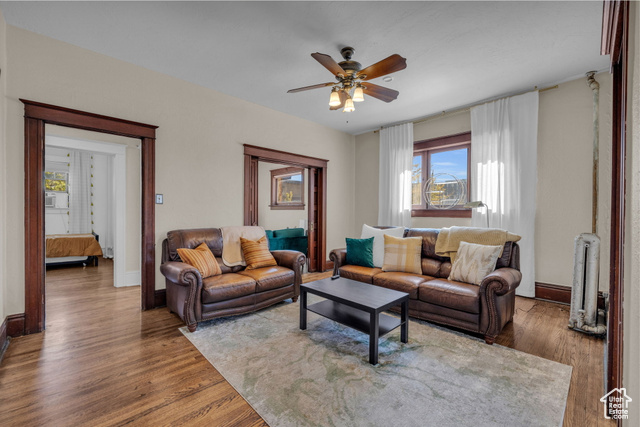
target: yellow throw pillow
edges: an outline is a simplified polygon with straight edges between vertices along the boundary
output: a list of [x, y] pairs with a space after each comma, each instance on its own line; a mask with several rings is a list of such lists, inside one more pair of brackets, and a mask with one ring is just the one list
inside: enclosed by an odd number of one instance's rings
[[496, 263], [502, 252], [503, 245], [494, 246], [474, 244], [461, 241], [457, 252], [457, 256], [454, 262], [448, 279], [463, 282], [480, 285], [482, 281], [487, 275], [495, 270]]
[[221, 269], [213, 254], [206, 244], [207, 243], [203, 243], [194, 249], [180, 248], [177, 251], [182, 261], [195, 267], [200, 273], [203, 279], [209, 277], [222, 274]]
[[243, 254], [247, 265], [245, 270], [250, 270], [270, 266], [276, 266], [277, 262], [269, 250], [266, 235], [256, 241], [250, 240], [240, 237], [240, 240]]
[[387, 235], [384, 235], [384, 260], [382, 270], [388, 272], [404, 272], [418, 274], [422, 274], [421, 261], [422, 241], [422, 237], [417, 237], [399, 238]]

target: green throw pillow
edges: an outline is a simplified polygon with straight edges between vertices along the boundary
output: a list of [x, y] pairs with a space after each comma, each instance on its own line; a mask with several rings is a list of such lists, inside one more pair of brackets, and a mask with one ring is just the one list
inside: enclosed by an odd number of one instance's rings
[[349, 265], [355, 265], [373, 268], [373, 243], [374, 239], [372, 236], [371, 238], [361, 239], [346, 238], [346, 249], [347, 247], [346, 262]]

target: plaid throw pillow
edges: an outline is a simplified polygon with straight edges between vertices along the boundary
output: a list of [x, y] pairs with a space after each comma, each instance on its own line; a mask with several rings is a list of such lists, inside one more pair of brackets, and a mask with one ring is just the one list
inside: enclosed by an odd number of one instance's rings
[[421, 261], [422, 237], [399, 238], [387, 235], [384, 235], [384, 262], [382, 268], [383, 271], [390, 272], [397, 271], [418, 274], [422, 274]]
[[240, 240], [243, 254], [247, 265], [245, 270], [250, 270], [270, 266], [277, 266], [277, 262], [269, 250], [266, 235], [256, 241], [250, 240], [240, 237]]
[[203, 279], [212, 276], [219, 275], [222, 273], [220, 267], [213, 254], [206, 244], [207, 243], [203, 243], [194, 249], [180, 248], [177, 251], [182, 261], [195, 267], [200, 273]]

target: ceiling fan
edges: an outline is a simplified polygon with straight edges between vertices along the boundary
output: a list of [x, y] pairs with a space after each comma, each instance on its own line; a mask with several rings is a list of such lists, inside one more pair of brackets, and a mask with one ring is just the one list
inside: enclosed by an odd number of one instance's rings
[[373, 84], [367, 81], [384, 76], [406, 68], [406, 59], [397, 54], [392, 55], [362, 70], [361, 64], [356, 61], [351, 60], [355, 49], [351, 47], [343, 47], [340, 52], [345, 61], [337, 63], [328, 55], [320, 53], [311, 53], [313, 58], [335, 75], [337, 83], [331, 82], [313, 85], [289, 90], [287, 93], [294, 93], [319, 88], [333, 86], [329, 102], [330, 110], [337, 110], [342, 108], [344, 113], [355, 111], [354, 102], [364, 102], [364, 93], [388, 103], [396, 99], [399, 93], [398, 91]]

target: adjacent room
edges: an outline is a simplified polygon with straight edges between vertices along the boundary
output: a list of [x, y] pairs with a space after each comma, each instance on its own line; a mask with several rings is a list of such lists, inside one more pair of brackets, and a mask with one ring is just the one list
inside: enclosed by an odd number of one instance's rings
[[445, 426], [633, 426], [640, 420], [640, 192], [640, 58], [640, 9], [636, 1], [514, 2], [244, 2], [0, 2], [0, 296], [0, 425], [20, 425]]

